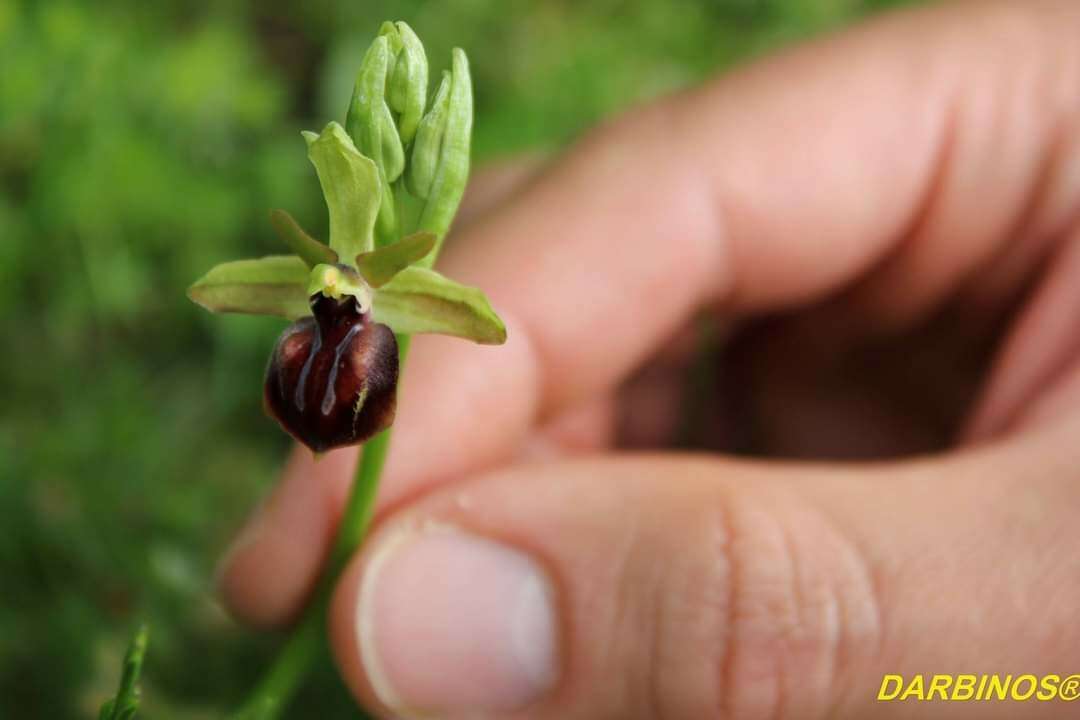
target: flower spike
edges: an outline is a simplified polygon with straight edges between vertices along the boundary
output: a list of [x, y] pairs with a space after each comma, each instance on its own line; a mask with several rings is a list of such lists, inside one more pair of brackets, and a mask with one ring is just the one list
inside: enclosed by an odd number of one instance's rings
[[[386, 23], [364, 56], [344, 127], [332, 121], [319, 133], [302, 132], [325, 199], [329, 217], [329, 243], [325, 244], [306, 233], [284, 209], [271, 212], [272, 226], [295, 254], [218, 264], [189, 288], [189, 298], [211, 311], [277, 315], [294, 321], [276, 343], [266, 374], [263, 404], [285, 430], [316, 451], [361, 442], [391, 424], [395, 412], [399, 337], [414, 333], [441, 333], [492, 345], [506, 342], [506, 328], [480, 290], [460, 284], [430, 269], [460, 202], [468, 175], [472, 118], [472, 88], [465, 53], [454, 48], [452, 62], [430, 104], [427, 97], [428, 62], [420, 41], [405, 23]], [[421, 202], [414, 233], [401, 234], [393, 193], [409, 191]]]

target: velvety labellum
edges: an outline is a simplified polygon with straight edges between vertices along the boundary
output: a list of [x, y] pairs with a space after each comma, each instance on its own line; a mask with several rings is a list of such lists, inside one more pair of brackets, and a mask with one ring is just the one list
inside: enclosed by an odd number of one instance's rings
[[264, 390], [265, 408], [287, 432], [316, 452], [359, 443], [391, 425], [395, 414], [398, 371], [398, 350], [393, 332], [385, 325], [374, 322], [368, 313], [361, 313], [353, 297], [347, 297], [340, 301], [318, 294], [312, 301], [313, 316], [302, 318], [288, 327], [278, 339], [267, 369]]

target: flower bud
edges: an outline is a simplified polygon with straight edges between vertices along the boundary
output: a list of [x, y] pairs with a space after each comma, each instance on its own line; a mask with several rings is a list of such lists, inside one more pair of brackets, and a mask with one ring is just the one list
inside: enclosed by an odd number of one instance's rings
[[[471, 136], [473, 117], [473, 97], [467, 57], [460, 48], [453, 48], [450, 77], [449, 95], [446, 101], [445, 120], [440, 122], [442, 128], [436, 169], [424, 195], [420, 195], [426, 199], [418, 221], [418, 229], [435, 233], [437, 239], [436, 247], [428, 257], [434, 259], [459, 206], [469, 174]], [[419, 136], [423, 126], [422, 121], [416, 143], [417, 149], [420, 145]], [[414, 163], [418, 157], [414, 149]]]
[[391, 45], [396, 57], [388, 78], [387, 91], [387, 100], [391, 108], [399, 114], [398, 123], [398, 131], [402, 143], [406, 144], [412, 141], [425, 108], [428, 86], [428, 63], [422, 43], [411, 28], [403, 22], [385, 24], [382, 33], [396, 37], [396, 42]]
[[390, 38], [381, 34], [370, 46], [362, 62], [355, 84], [346, 119], [346, 128], [360, 152], [374, 161], [390, 183], [401, 175], [405, 165], [405, 159], [402, 141], [386, 98], [387, 79], [395, 61], [390, 45]]
[[394, 59], [388, 35], [379, 35], [369, 48], [363, 60], [356, 81], [346, 118], [346, 129], [360, 152], [374, 162], [380, 175], [381, 202], [376, 225], [376, 240], [378, 245], [387, 244], [398, 238], [396, 210], [391, 185], [403, 172], [406, 164], [403, 144], [385, 95], [388, 76]]
[[424, 199], [428, 198], [434, 181], [441, 155], [442, 145], [448, 117], [451, 85], [451, 74], [445, 71], [437, 89], [432, 103], [427, 113], [420, 122], [412, 149], [411, 159], [405, 173], [406, 188], [415, 196]]
[[398, 369], [398, 348], [393, 332], [385, 325], [374, 322], [368, 313], [361, 312], [353, 297], [345, 297], [342, 302], [320, 294], [314, 297], [312, 304], [313, 317], [306, 317], [290, 325], [279, 338], [270, 359], [264, 384], [264, 403], [267, 413], [276, 419], [287, 432], [316, 452], [362, 442], [392, 424], [395, 412]]

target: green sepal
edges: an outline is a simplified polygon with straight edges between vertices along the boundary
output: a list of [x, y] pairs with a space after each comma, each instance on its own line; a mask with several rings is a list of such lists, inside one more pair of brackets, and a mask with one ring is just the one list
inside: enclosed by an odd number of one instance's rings
[[134, 720], [138, 709], [140, 695], [139, 680], [148, 644], [148, 629], [143, 625], [137, 631], [130, 643], [124, 659], [121, 677], [116, 695], [104, 703], [99, 711], [98, 720]]
[[376, 291], [372, 310], [374, 319], [387, 325], [398, 334], [435, 333], [465, 338], [484, 344], [502, 344], [506, 339], [506, 328], [480, 290], [457, 283], [430, 269], [412, 266], [401, 271], [388, 283]]
[[392, 38], [390, 48], [396, 59], [390, 71], [387, 86], [387, 100], [391, 108], [399, 114], [397, 126], [401, 144], [406, 145], [412, 141], [424, 112], [428, 87], [428, 64], [423, 45], [410, 26], [401, 21], [394, 23], [384, 23], [382, 33]]
[[215, 313], [240, 313], [278, 316], [293, 320], [310, 314], [309, 297], [305, 291], [310, 272], [305, 262], [294, 254], [228, 262], [214, 267], [188, 289], [187, 294], [192, 301]]
[[383, 186], [375, 163], [360, 153], [350, 137], [338, 123], [330, 122], [319, 135], [309, 132], [302, 133], [309, 147], [309, 157], [317, 172], [329, 212], [330, 224], [330, 246], [346, 263], [360, 253], [374, 249], [374, 226], [379, 213]]
[[336, 264], [338, 260], [338, 255], [334, 250], [307, 234], [287, 211], [280, 209], [271, 210], [271, 221], [280, 238], [311, 268], [319, 264]]
[[417, 232], [403, 238], [396, 242], [373, 251], [357, 255], [356, 266], [360, 273], [370, 286], [377, 288], [386, 284], [397, 274], [412, 264], [424, 258], [434, 247], [436, 240], [435, 234], [428, 232]]
[[435, 232], [438, 237], [436, 248], [427, 258], [427, 265], [433, 262], [444, 239], [445, 231], [450, 225], [458, 209], [469, 176], [471, 139], [473, 119], [473, 95], [468, 60], [463, 50], [454, 47], [452, 54], [451, 84], [444, 132], [440, 146], [438, 165], [428, 195], [427, 200], [418, 222], [419, 229]]
[[411, 158], [405, 173], [406, 188], [415, 196], [424, 199], [428, 198], [438, 166], [443, 136], [445, 132], [449, 104], [451, 84], [451, 75], [449, 71], [444, 71], [430, 108], [419, 124], [411, 151]]

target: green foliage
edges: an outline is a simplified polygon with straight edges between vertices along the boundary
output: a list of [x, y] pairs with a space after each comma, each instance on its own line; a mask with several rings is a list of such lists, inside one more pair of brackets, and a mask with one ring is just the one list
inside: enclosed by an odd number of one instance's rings
[[99, 720], [134, 720], [138, 709], [140, 696], [139, 679], [144, 661], [148, 643], [148, 629], [143, 625], [133, 637], [123, 662], [122, 672], [116, 696], [106, 701], [102, 706], [99, 713]]
[[[323, 0], [311, 3], [191, 2], [0, 0], [0, 318], [6, 337], [0, 357], [3, 401], [0, 413], [0, 564], [5, 580], [0, 599], [0, 717], [90, 718], [112, 690], [131, 618], [146, 617], [156, 636], [143, 675], [145, 715], [154, 719], [211, 717], [250, 687], [265, 660], [268, 642], [235, 628], [212, 596], [213, 563], [236, 524], [272, 478], [288, 444], [261, 416], [261, 373], [281, 320], [210, 317], [182, 295], [190, 280], [221, 260], [281, 253], [267, 209], [287, 206], [316, 237], [328, 237], [325, 209], [295, 131], [345, 119], [341, 98], [348, 97], [377, 18], [401, 17], [423, 37], [430, 58], [449, 58], [452, 43], [468, 50], [475, 88], [474, 157], [560, 145], [608, 113], [672, 88], [689, 84], [736, 60], [846, 21], [883, 0], [475, 0], [451, 3], [432, 0]], [[353, 717], [348, 700], [333, 675], [325, 672], [300, 701], [308, 717]], [[403, 85], [389, 101], [406, 106], [409, 70], [399, 64]]]

